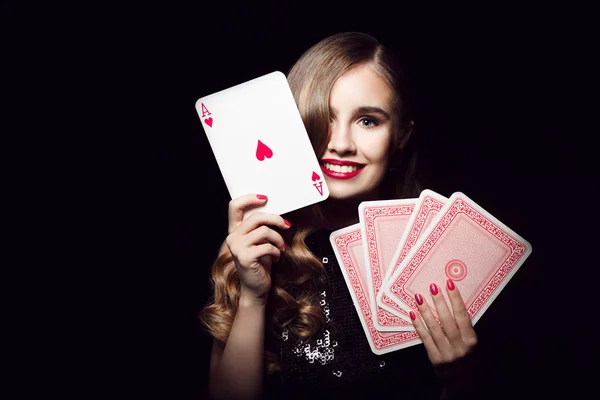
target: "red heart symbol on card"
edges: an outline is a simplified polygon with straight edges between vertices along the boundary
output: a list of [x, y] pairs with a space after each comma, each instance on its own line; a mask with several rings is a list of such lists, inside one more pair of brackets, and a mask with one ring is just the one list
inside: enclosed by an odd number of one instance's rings
[[273, 151], [267, 146], [259, 140], [258, 141], [256, 152], [256, 157], [259, 161], [263, 161], [266, 158], [271, 158], [273, 155]]
[[312, 180], [313, 182], [321, 179], [319, 175], [315, 172], [313, 170], [312, 176]]
[[212, 127], [213, 120], [212, 117], [210, 117], [204, 120], [204, 122], [208, 125], [210, 126], [208, 127]]

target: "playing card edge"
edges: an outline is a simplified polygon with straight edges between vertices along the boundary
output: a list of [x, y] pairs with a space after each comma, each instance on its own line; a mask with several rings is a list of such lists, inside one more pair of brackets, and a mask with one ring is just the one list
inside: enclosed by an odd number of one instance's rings
[[519, 269], [523, 266], [526, 260], [529, 256], [531, 254], [531, 250], [524, 252], [522, 258], [514, 265], [509, 273], [505, 275], [502, 281], [499, 285], [495, 287], [492, 293], [485, 302], [479, 309], [472, 318], [472, 324], [475, 325], [490, 307], [492, 304], [498, 297], [516, 274]]
[[406, 331], [414, 331], [413, 326], [401, 325], [384, 325], [379, 322], [379, 308], [389, 313], [406, 322], [411, 322], [407, 316], [399, 315], [395, 310], [391, 311], [385, 309], [390, 307], [381, 307], [381, 301], [377, 301], [385, 283], [385, 276], [382, 282], [380, 289], [377, 295], [374, 294], [373, 271], [372, 260], [369, 251], [369, 242], [366, 230], [365, 212], [372, 207], [384, 207], [405, 205], [409, 205], [418, 201], [418, 198], [407, 198], [403, 199], [392, 199], [386, 200], [364, 201], [359, 204], [358, 211], [362, 243], [363, 243], [365, 264], [368, 268], [367, 279], [369, 294], [371, 302], [371, 310], [373, 322], [376, 329], [383, 332]]
[[206, 102], [207, 98], [209, 101], [212, 97], [221, 96], [229, 92], [250, 86], [255, 85], [258, 81], [262, 81], [266, 80], [270, 77], [272, 77], [276, 80], [283, 77], [289, 89], [289, 83], [287, 80], [287, 78], [283, 72], [279, 70], [273, 71], [234, 85], [216, 91], [203, 96], [197, 99], [195, 103], [195, 107], [197, 110], [200, 104]]
[[[396, 281], [408, 263], [407, 260], [411, 259], [411, 254], [420, 246], [420, 242], [427, 236], [432, 228], [437, 224], [436, 222], [444, 209], [449, 203], [449, 199], [430, 189], [423, 189], [419, 196], [412, 215], [407, 224], [410, 229], [406, 229], [401, 240], [401, 244], [396, 251], [388, 268], [390, 276], [386, 280], [385, 284], [380, 291], [380, 299], [385, 294], [401, 308], [408, 313], [412, 311], [411, 307], [402, 300], [391, 291], [394, 281]], [[399, 266], [394, 270], [393, 266], [396, 264], [399, 257], [404, 249], [407, 240], [412, 230], [412, 225], [417, 217], [423, 204], [423, 199], [429, 195], [439, 200], [443, 203], [447, 201], [440, 211], [435, 215], [428, 228], [422, 232], [416, 242], [408, 252]], [[395, 311], [393, 315], [398, 315]], [[381, 300], [378, 301], [383, 304]], [[391, 309], [391, 307], [386, 307]]]
[[[382, 286], [377, 296], [377, 301], [380, 307], [401, 318], [407, 320], [406, 316], [401, 316], [398, 311], [389, 306], [385, 305], [382, 299], [384, 294], [397, 303], [398, 307], [405, 309], [396, 299], [388, 294], [390, 285], [391, 279], [395, 272], [400, 269], [401, 265], [394, 271], [394, 267], [403, 251], [406, 245], [406, 241], [412, 231], [412, 227], [422, 206], [423, 201], [425, 197], [429, 196], [438, 200], [443, 203], [448, 200], [446, 197], [430, 189], [423, 189], [417, 198], [412, 200], [416, 200], [413, 212], [407, 223], [407, 229], [405, 229], [401, 238], [397, 249], [392, 257], [392, 260], [388, 266], [385, 278], [382, 282]], [[421, 236], [425, 233], [426, 232], [422, 232]]]
[[[366, 338], [373, 353], [378, 354], [378, 350], [375, 345], [364, 316], [357, 297], [355, 291], [349, 288], [352, 287], [352, 283], [346, 269], [343, 265], [342, 258], [337, 245], [335, 241], [336, 237], [354, 231], [358, 228], [360, 231], [360, 223], [356, 223], [332, 232], [329, 237], [331, 246], [338, 261], [338, 264], [348, 288], [348, 291], [352, 299], [354, 308], [357, 313]], [[362, 230], [361, 232], [361, 242], [362, 240]]]
[[521, 243], [525, 247], [525, 251], [528, 252], [527, 258], [533, 249], [531, 243], [522, 236], [496, 217], [493, 215], [482, 206], [464, 193], [459, 191], [452, 194], [458, 198], [463, 198], [467, 200], [472, 205], [474, 205], [478, 212], [482, 213], [485, 217], [496, 225], [503, 229], [508, 234]]
[[[374, 341], [363, 313], [362, 312], [358, 299], [354, 290], [349, 290], [349, 292], [353, 301], [353, 304], [358, 315], [362, 327], [372, 352], [375, 354], [380, 355], [403, 349], [415, 345], [421, 344], [423, 342], [419, 338], [398, 344], [385, 348], [380, 349], [376, 347]], [[359, 223], [340, 229], [332, 232], [329, 237], [330, 243], [336, 257], [346, 284], [350, 288], [352, 284], [346, 270], [341, 261], [342, 258], [338, 248], [335, 242], [336, 237], [360, 229]]]
[[407, 316], [399, 314], [399, 311], [396, 310], [384, 303], [382, 299], [384, 294], [383, 290], [383, 284], [382, 287], [377, 297], [377, 299], [379, 306], [383, 309], [400, 318], [408, 322], [410, 322], [410, 321]]
[[369, 256], [369, 246], [365, 223], [365, 218], [364, 214], [367, 206], [363, 204], [366, 202], [361, 202], [358, 207], [359, 211], [359, 228], [361, 232], [361, 241], [363, 248], [363, 256], [366, 269], [367, 287], [368, 295], [370, 300], [371, 318], [376, 330], [379, 323], [377, 305], [374, 301], [373, 283], [371, 259]]

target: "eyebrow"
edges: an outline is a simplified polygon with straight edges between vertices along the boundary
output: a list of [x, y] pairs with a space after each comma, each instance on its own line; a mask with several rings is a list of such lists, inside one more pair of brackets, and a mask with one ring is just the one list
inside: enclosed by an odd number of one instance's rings
[[[380, 107], [370, 106], [362, 106], [355, 109], [353, 113], [377, 113], [382, 115], [389, 119], [391, 118], [389, 113], [381, 108]], [[330, 111], [334, 114], [338, 113], [337, 109], [330, 107]]]

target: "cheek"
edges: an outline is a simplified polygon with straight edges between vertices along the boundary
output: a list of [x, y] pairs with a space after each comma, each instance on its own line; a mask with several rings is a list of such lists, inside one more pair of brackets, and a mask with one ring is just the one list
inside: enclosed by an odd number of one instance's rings
[[386, 165], [388, 160], [389, 153], [390, 147], [390, 141], [389, 136], [386, 135], [386, 137], [374, 138], [366, 143], [365, 144], [363, 152], [364, 157], [372, 164], [377, 164]]

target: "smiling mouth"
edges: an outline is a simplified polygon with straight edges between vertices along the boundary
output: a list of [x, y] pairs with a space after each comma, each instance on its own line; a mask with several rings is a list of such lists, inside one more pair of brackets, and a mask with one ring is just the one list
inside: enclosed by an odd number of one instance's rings
[[327, 162], [321, 162], [321, 169], [325, 175], [331, 178], [336, 179], [349, 179], [354, 177], [358, 175], [364, 169], [365, 165], [356, 163], [350, 164], [334, 164]]

